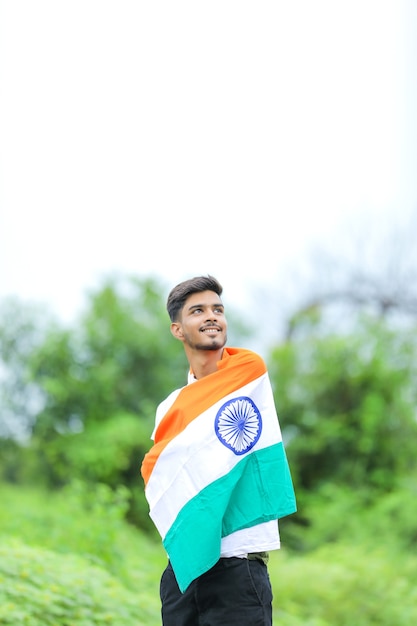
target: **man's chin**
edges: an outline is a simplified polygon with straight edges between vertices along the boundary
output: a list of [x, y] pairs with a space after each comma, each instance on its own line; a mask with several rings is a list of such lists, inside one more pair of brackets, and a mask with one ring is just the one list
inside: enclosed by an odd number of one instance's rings
[[223, 348], [226, 342], [227, 341], [214, 341], [213, 343], [209, 344], [200, 344], [196, 346], [197, 348], [198, 349], [206, 351], [217, 351]]

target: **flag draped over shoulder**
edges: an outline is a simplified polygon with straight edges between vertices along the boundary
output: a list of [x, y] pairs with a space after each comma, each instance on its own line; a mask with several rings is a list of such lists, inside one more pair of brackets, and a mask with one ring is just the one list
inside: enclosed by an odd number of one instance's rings
[[155, 444], [145, 456], [141, 470], [145, 485], [145, 492], [150, 508], [150, 515], [159, 532], [175, 573], [180, 590], [184, 591], [193, 580], [211, 568], [219, 560], [221, 539], [234, 532], [286, 516], [296, 511], [295, 497], [267, 370], [262, 358], [251, 351], [237, 348], [225, 348], [217, 371], [183, 388], [175, 393], [155, 431]]

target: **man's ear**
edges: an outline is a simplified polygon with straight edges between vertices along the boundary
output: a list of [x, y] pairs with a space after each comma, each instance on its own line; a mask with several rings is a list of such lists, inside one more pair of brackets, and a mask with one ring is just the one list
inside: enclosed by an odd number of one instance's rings
[[184, 336], [183, 333], [181, 324], [177, 322], [172, 322], [171, 325], [170, 330], [174, 337], [182, 341]]

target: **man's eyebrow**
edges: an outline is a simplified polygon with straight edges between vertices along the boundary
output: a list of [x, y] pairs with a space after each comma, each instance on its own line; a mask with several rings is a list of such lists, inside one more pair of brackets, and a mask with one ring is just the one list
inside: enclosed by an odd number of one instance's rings
[[224, 309], [224, 305], [223, 304], [219, 302], [220, 303], [208, 304], [196, 304], [192, 305], [187, 309], [190, 311], [201, 308], [211, 308], [215, 307], [216, 308], [220, 308]]

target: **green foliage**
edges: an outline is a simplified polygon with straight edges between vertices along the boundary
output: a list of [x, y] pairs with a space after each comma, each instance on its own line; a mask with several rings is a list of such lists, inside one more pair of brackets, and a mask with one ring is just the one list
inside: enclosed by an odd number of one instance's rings
[[161, 287], [151, 280], [125, 279], [125, 281], [109, 280], [95, 293], [90, 296], [89, 308], [74, 330], [59, 330], [49, 334], [42, 346], [31, 355], [32, 380], [43, 390], [44, 406], [37, 418], [35, 433], [44, 440], [60, 434], [76, 432], [93, 423], [101, 423], [111, 417], [124, 412], [146, 417], [163, 396], [181, 379], [182, 385], [186, 367], [180, 345], [173, 341], [169, 331], [169, 325], [164, 303], [160, 295]]
[[25, 440], [31, 431], [41, 404], [41, 398], [37, 386], [31, 381], [30, 362], [30, 357], [43, 343], [50, 329], [55, 327], [55, 323], [50, 315], [41, 306], [32, 304], [23, 304], [11, 297], [0, 302], [0, 437]]
[[91, 486], [76, 482], [62, 490], [53, 492], [0, 485], [1, 500], [0, 517], [0, 624], [43, 626], [50, 624], [54, 626], [89, 626], [106, 624], [144, 626], [160, 624], [159, 578], [166, 561], [160, 542], [142, 534], [124, 521], [128, 495], [122, 488], [115, 492], [105, 485]]
[[[374, 548], [375, 540], [393, 555], [413, 550], [417, 540], [417, 528], [415, 520], [417, 519], [417, 473], [395, 491], [385, 493], [374, 493], [367, 488], [353, 489], [328, 482], [316, 491], [303, 494], [297, 515], [281, 521], [280, 526], [286, 545], [300, 552], [310, 552], [325, 544], [350, 541], [354, 545], [362, 545], [368, 551]], [[297, 517], [300, 517], [299, 523], [295, 522]]]
[[414, 582], [417, 575], [417, 557], [404, 554], [400, 558], [386, 553], [379, 543], [374, 543], [373, 549], [368, 549], [364, 546], [351, 543], [347, 537], [345, 542], [338, 544], [328, 544], [304, 556], [290, 556], [284, 552], [272, 553], [269, 569], [274, 592], [274, 616], [276, 623], [288, 626], [377, 626], [408, 626], [417, 622], [417, 589]]
[[[21, 431], [32, 436], [20, 446], [11, 439], [0, 439], [0, 475], [10, 481], [49, 485], [54, 488], [65, 484], [74, 478], [107, 484], [114, 488], [121, 484], [129, 487], [132, 495], [128, 512], [129, 519], [146, 528], [151, 527], [140, 474], [140, 463], [150, 446], [156, 406], [170, 391], [185, 384], [187, 364], [181, 343], [174, 340], [170, 332], [162, 285], [151, 279], [140, 280], [133, 277], [114, 277], [105, 281], [96, 291], [89, 294], [86, 310], [73, 328], [63, 328], [33, 307], [26, 307], [17, 301], [11, 302], [0, 310], [0, 372], [3, 365], [5, 373], [0, 391], [0, 436], [9, 436], [11, 430], [6, 428], [8, 414], [16, 432]], [[244, 331], [241, 325], [237, 334]]]
[[39, 462], [39, 456], [33, 445], [27, 443], [20, 443], [14, 439], [10, 438], [0, 439], [0, 481], [3, 480], [12, 483], [37, 484], [46, 484], [46, 479]]
[[329, 481], [356, 489], [364, 486], [383, 491], [392, 489], [402, 477], [415, 470], [417, 462], [414, 443], [417, 435], [417, 425], [414, 408], [417, 395], [415, 380], [416, 344], [414, 336], [390, 331], [381, 324], [366, 322], [351, 336], [329, 336], [312, 335], [299, 342], [289, 343], [275, 349], [271, 358], [270, 372], [287, 450], [298, 492], [302, 490], [317, 490], [321, 484]]
[[[28, 545], [41, 546], [63, 554], [75, 553], [92, 564], [105, 568], [125, 584], [135, 589], [143, 583], [143, 573], [141, 569], [141, 559], [146, 560], [149, 572], [155, 566], [156, 556], [159, 550], [161, 559], [165, 557], [158, 541], [150, 535], [140, 535], [133, 526], [126, 523], [125, 515], [130, 495], [125, 488], [111, 489], [106, 485], [100, 484], [93, 485], [76, 481], [57, 492], [1, 485], [0, 534], [21, 539]], [[149, 554], [153, 557], [153, 566]]]
[[79, 433], [66, 434], [46, 442], [33, 442], [40, 447], [39, 455], [46, 459], [48, 467], [53, 467], [55, 480], [63, 484], [76, 479], [89, 482], [92, 486], [98, 483], [102, 483], [116, 489], [121, 485], [128, 487], [131, 493], [130, 505], [127, 510], [129, 518], [143, 528], [152, 528], [148, 512], [148, 505], [144, 496], [143, 483], [140, 471], [141, 462], [151, 443], [150, 436], [154, 424], [149, 420], [141, 419], [131, 414], [120, 414], [106, 420], [103, 424], [89, 423], [85, 430]]
[[22, 625], [33, 626], [101, 626], [105, 625], [124, 626], [148, 626], [152, 621], [156, 623], [156, 611], [145, 594], [127, 590], [120, 582], [101, 568], [93, 566], [80, 557], [73, 555], [59, 555], [43, 548], [27, 546], [19, 542], [13, 541], [0, 546], [0, 624], [14, 626]]
[[[134, 415], [125, 413], [116, 415], [108, 419], [102, 424], [93, 423], [88, 425], [85, 430], [79, 433], [67, 433], [49, 443], [43, 444], [43, 451], [50, 464], [54, 466], [56, 475], [61, 478], [63, 483], [72, 478], [84, 479], [88, 481], [105, 483], [113, 487], [123, 484], [127, 484], [139, 478], [139, 461], [149, 446], [152, 424]], [[135, 461], [137, 466], [136, 471], [132, 472]]]
[[77, 482], [56, 493], [5, 485], [1, 486], [2, 504], [0, 511], [0, 624], [43, 626], [49, 624], [56, 626], [91, 626], [95, 624], [158, 625], [160, 612], [158, 591], [160, 574], [166, 562], [166, 557], [159, 542], [154, 541], [149, 535], [144, 536], [124, 521], [128, 495], [122, 488], [115, 492], [105, 485], [90, 486]]
[[[87, 310], [74, 329], [64, 329], [55, 324], [42, 324], [42, 332], [36, 332], [38, 321], [36, 316], [31, 317], [31, 309], [22, 313], [17, 303], [10, 307], [0, 325], [0, 360], [7, 374], [2, 386], [3, 403], [0, 396], [0, 424], [6, 423], [6, 411], [12, 415], [14, 424], [19, 424], [20, 414], [17, 410], [20, 391], [30, 407], [36, 399], [36, 411], [25, 417], [25, 429], [34, 433], [29, 443], [20, 449], [2, 445], [7, 455], [2, 457], [1, 472], [11, 480], [27, 479], [24, 468], [29, 457], [38, 456], [32, 472], [46, 484], [57, 486], [80, 475], [112, 485], [125, 484], [132, 489], [141, 482], [139, 470], [144, 453], [149, 447], [156, 405], [174, 388], [184, 384], [187, 367], [181, 344], [173, 340], [169, 330], [169, 321], [161, 295], [162, 289], [154, 280], [109, 279], [96, 293], [91, 294]], [[137, 501], [129, 514], [144, 519], [143, 503]], [[13, 317], [13, 310], [17, 321], [7, 327], [6, 322]]]
[[[167, 559], [160, 544], [123, 521], [125, 493], [115, 494], [106, 487], [91, 488], [78, 483], [57, 493], [49, 493], [7, 486], [1, 486], [0, 537], [0, 624], [15, 626], [26, 624], [34, 626], [92, 626], [100, 624], [160, 626], [159, 579]], [[392, 493], [370, 509], [360, 497], [352, 500], [347, 489], [343, 494], [324, 492], [320, 501], [310, 503], [313, 534], [309, 552], [297, 555], [284, 549], [270, 554], [269, 570], [273, 591], [274, 623], [289, 626], [405, 626], [417, 623], [417, 592], [414, 581], [417, 577], [417, 557], [400, 539], [403, 529], [415, 527], [415, 505], [407, 507], [407, 492]], [[287, 544], [287, 532], [281, 527], [282, 541]], [[338, 535], [330, 538], [334, 525]], [[389, 534], [398, 538], [390, 541]]]

